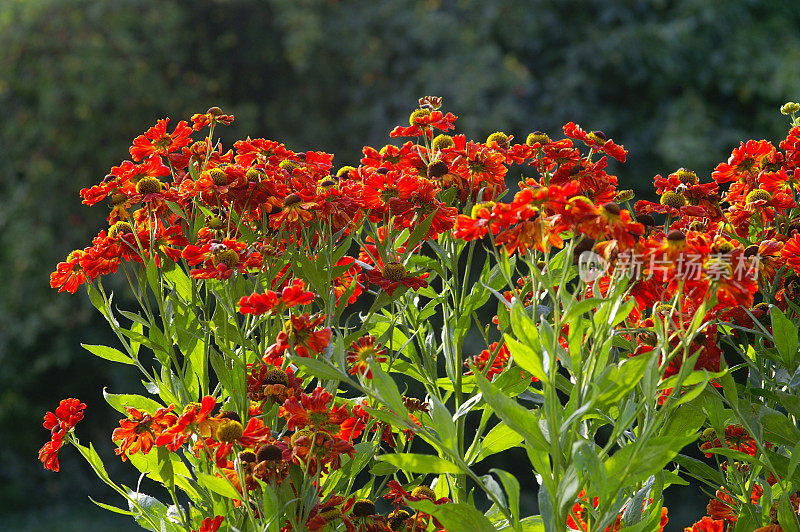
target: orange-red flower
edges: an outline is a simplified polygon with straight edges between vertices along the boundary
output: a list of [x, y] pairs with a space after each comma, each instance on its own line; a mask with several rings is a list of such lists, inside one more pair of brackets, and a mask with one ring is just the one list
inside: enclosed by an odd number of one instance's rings
[[369, 367], [370, 359], [379, 362], [384, 362], [388, 359], [384, 356], [388, 351], [380, 343], [376, 342], [376, 338], [371, 335], [366, 335], [351, 343], [350, 349], [347, 353], [346, 362], [350, 365], [348, 372], [353, 375], [363, 375], [368, 379], [372, 379], [372, 373]]
[[198, 131], [208, 125], [212, 125], [218, 123], [224, 125], [229, 125], [235, 120], [233, 115], [224, 115], [219, 107], [213, 107], [203, 114], [196, 113], [191, 117], [192, 127], [193, 131]]
[[283, 288], [280, 295], [273, 291], [269, 290], [262, 294], [256, 293], [241, 298], [239, 302], [239, 312], [243, 314], [250, 314], [259, 315], [272, 312], [277, 308], [292, 308], [299, 305], [305, 305], [311, 303], [314, 299], [314, 293], [305, 290], [305, 282], [301, 279], [293, 279], [291, 283]]
[[321, 387], [317, 387], [310, 395], [303, 393], [299, 401], [297, 397], [290, 397], [279, 410], [279, 414], [287, 419], [287, 430], [309, 428], [315, 431], [322, 431], [335, 435], [339, 433], [341, 423], [350, 416], [345, 407], [334, 406], [328, 407], [329, 403], [333, 400], [333, 395]]
[[704, 516], [701, 520], [693, 524], [691, 528], [686, 527], [683, 532], [724, 532], [725, 525], [725, 521], [716, 519], [706, 516]]
[[201, 523], [200, 528], [196, 531], [193, 530], [193, 532], [217, 532], [220, 526], [224, 520], [224, 516], [216, 516], [213, 518], [205, 518]]
[[307, 312], [299, 316], [291, 316], [285, 323], [283, 329], [276, 337], [276, 342], [273, 346], [274, 353], [269, 356], [282, 356], [285, 351], [291, 348], [298, 356], [307, 357], [312, 353], [322, 353], [329, 343], [331, 336], [331, 328], [327, 327], [315, 330], [324, 323], [326, 315], [322, 314], [316, 315], [313, 319]]
[[323, 503], [319, 503], [312, 508], [306, 523], [308, 530], [312, 532], [322, 531], [329, 524], [338, 520], [342, 521], [347, 532], [356, 532], [356, 528], [350, 518], [343, 513], [348, 509], [348, 505], [341, 506], [345, 501], [344, 497], [335, 495]]
[[405, 490], [400, 483], [395, 480], [390, 480], [387, 485], [389, 492], [383, 497], [392, 503], [396, 508], [402, 505], [407, 505], [408, 502], [417, 502], [423, 500], [427, 500], [432, 502], [436, 505], [441, 505], [452, 501], [448, 497], [443, 497], [436, 499], [433, 491], [430, 487], [423, 485], [416, 488], [410, 493]]
[[271, 312], [278, 304], [278, 297], [276, 293], [270, 290], [263, 294], [257, 293], [252, 294], [249, 296], [243, 296], [238, 303], [240, 313], [245, 314], [261, 315]]
[[203, 437], [210, 437], [212, 430], [212, 426], [208, 421], [212, 410], [215, 408], [217, 400], [212, 396], [204, 396], [201, 403], [191, 403], [186, 406], [182, 415], [176, 420], [175, 424], [163, 431], [161, 435], [156, 438], [155, 445], [160, 447], [165, 445], [168, 450], [173, 452], [177, 451], [193, 433]]
[[65, 262], [61, 262], [57, 265], [56, 270], [50, 276], [50, 287], [57, 288], [59, 292], [66, 291], [74, 294], [80, 285], [86, 282], [86, 276], [80, 265], [81, 258], [86, 252], [82, 250], [75, 250], [69, 254]]
[[389, 135], [393, 138], [398, 137], [416, 137], [425, 134], [429, 137], [433, 135], [432, 130], [433, 128], [445, 131], [455, 128], [454, 123], [457, 117], [449, 112], [445, 115], [440, 111], [436, 110], [426, 114], [420, 114], [414, 117], [414, 122], [410, 127], [396, 126]]
[[735, 181], [747, 178], [754, 180], [766, 160], [775, 153], [775, 147], [769, 142], [765, 140], [756, 141], [754, 140], [749, 140], [746, 142], [741, 142], [739, 147], [734, 149], [727, 163], [720, 163], [716, 168], [712, 174], [712, 178], [719, 184]]
[[167, 126], [169, 118], [159, 120], [156, 124], [143, 134], [134, 139], [133, 144], [129, 150], [134, 161], [138, 161], [145, 157], [153, 154], [164, 155], [177, 150], [189, 144], [191, 140], [192, 129], [188, 126], [186, 121], [180, 121], [176, 127], [172, 134], [167, 133]]
[[[481, 372], [486, 371], [485, 375], [488, 380], [493, 380], [495, 376], [503, 372], [507, 366], [511, 356], [510, 352], [505, 343], [499, 345], [494, 341], [488, 348], [484, 350], [479, 354], [465, 361], [464, 366], [468, 368], [474, 366]], [[473, 374], [471, 370], [465, 374]], [[486, 366], [489, 366], [489, 370], [485, 370]]]
[[607, 138], [604, 133], [600, 131], [586, 132], [573, 122], [570, 122], [563, 126], [563, 130], [566, 135], [571, 138], [581, 140], [588, 146], [603, 152], [616, 159], [621, 162], [625, 162], [627, 153], [623, 146], [615, 144], [612, 140]]
[[401, 284], [406, 287], [415, 290], [429, 286], [425, 279], [430, 275], [427, 273], [423, 273], [415, 277], [401, 264], [397, 262], [389, 262], [380, 269], [374, 268], [370, 270], [366, 270], [365, 274], [370, 283], [378, 285], [382, 289], [390, 296]]
[[62, 400], [54, 412], [47, 412], [44, 417], [43, 427], [51, 431], [51, 438], [39, 451], [38, 459], [44, 464], [45, 469], [51, 470], [57, 472], [61, 469], [58, 459], [58, 453], [68, 432], [74, 429], [75, 425], [84, 417], [83, 411], [87, 406], [77, 399], [71, 398]]
[[800, 234], [796, 234], [790, 239], [786, 241], [781, 251], [781, 256], [786, 260], [786, 264], [796, 272], [800, 276]]
[[127, 461], [127, 455], [131, 455], [141, 451], [144, 455], [149, 453], [157, 437], [167, 428], [173, 425], [178, 417], [172, 413], [174, 405], [156, 410], [155, 414], [143, 413], [132, 407], [126, 407], [128, 418], [119, 421], [120, 426], [112, 434], [112, 441], [120, 442], [118, 447], [115, 451], [123, 461]]
[[754, 457], [757, 451], [757, 446], [756, 442], [744, 427], [737, 425], [729, 425], [725, 427], [724, 436], [724, 444], [717, 437], [700, 445], [700, 449], [703, 450], [706, 457], [710, 458], [712, 453], [704, 452], [709, 449], [726, 447], [749, 454]]

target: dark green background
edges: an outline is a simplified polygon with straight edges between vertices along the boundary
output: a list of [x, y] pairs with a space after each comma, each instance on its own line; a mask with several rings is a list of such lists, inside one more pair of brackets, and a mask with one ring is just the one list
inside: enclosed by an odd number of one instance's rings
[[[62, 473], [44, 472], [35, 453], [49, 435], [41, 426], [42, 415], [63, 397], [78, 396], [90, 406], [78, 434], [94, 442], [109, 465], [119, 464], [109, 439], [118, 417], [101, 399], [101, 386], [116, 392], [135, 390], [136, 373], [92, 358], [78, 343], [114, 343], [83, 295], [58, 294], [47, 286], [50, 270], [74, 248], [83, 248], [104, 225], [105, 209], [81, 207], [78, 190], [101, 180], [110, 168], [125, 159], [131, 140], [161, 117], [184, 118], [217, 104], [238, 119], [223, 135], [228, 143], [248, 135], [281, 140], [295, 150], [319, 149], [335, 153], [337, 165], [356, 164], [363, 144], [384, 145], [390, 128], [405, 121], [420, 95], [443, 95], [446, 109], [460, 116], [459, 131], [479, 139], [498, 129], [522, 138], [535, 129], [560, 137], [560, 126], [571, 119], [590, 129], [600, 129], [630, 150], [629, 163], [611, 168], [620, 176], [620, 187], [648, 192], [653, 175], [689, 166], [705, 178], [742, 138], [780, 139], [788, 123], [777, 111], [783, 102], [800, 98], [800, 8], [795, 1], [704, 0], [648, 1], [460, 1], [368, 2], [308, 0], [156, 2], [134, 1], [0, 0], [0, 491], [0, 513], [8, 530], [114, 530], [127, 522], [88, 504], [86, 493], [118, 505], [118, 498], [101, 490], [78, 455], [69, 448], [62, 454]], [[674, 531], [702, 515], [705, 501], [693, 492], [676, 492], [668, 503]], [[135, 483], [128, 468], [116, 465], [111, 474]]]

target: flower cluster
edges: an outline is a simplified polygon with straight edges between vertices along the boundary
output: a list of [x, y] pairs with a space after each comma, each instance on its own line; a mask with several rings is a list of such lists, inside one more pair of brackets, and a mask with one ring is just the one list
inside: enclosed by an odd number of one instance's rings
[[[91, 351], [140, 370], [153, 397], [118, 396], [114, 404], [126, 416], [112, 433], [119, 457], [166, 486], [177, 502], [162, 519], [188, 530], [214, 532], [224, 524], [263, 529], [364, 531], [445, 530], [474, 499], [467, 491], [467, 477], [494, 502], [482, 524], [520, 523], [514, 483], [498, 472], [505, 494], [491, 475], [479, 477], [475, 464], [512, 446], [525, 446], [539, 480], [559, 514], [550, 528], [589, 531], [600, 521], [607, 532], [624, 529], [631, 514], [647, 514], [652, 529], [663, 530], [668, 518], [658, 495], [635, 492], [658, 471], [621, 471], [619, 494], [582, 469], [598, 428], [613, 426], [615, 440], [597, 453], [598, 467], [612, 469], [630, 452], [662, 447], [671, 434], [656, 434], [690, 407], [706, 416], [718, 392], [731, 402], [737, 386], [728, 373], [724, 342], [756, 347], [743, 353], [754, 372], [763, 361], [779, 384], [762, 395], [773, 401], [797, 378], [796, 330], [773, 331], [775, 323], [800, 318], [800, 209], [797, 204], [800, 164], [800, 124], [776, 145], [765, 140], [744, 142], [705, 180], [686, 167], [652, 180], [659, 201], [633, 201], [633, 191], [619, 189], [612, 165], [626, 162], [627, 150], [604, 133], [566, 123], [562, 139], [537, 131], [520, 140], [499, 131], [478, 142], [456, 132], [457, 116], [441, 110], [441, 98], [425, 96], [383, 147], [364, 147], [360, 162], [335, 168], [331, 153], [294, 150], [276, 141], [248, 137], [226, 148], [212, 134], [235, 119], [216, 107], [173, 125], [164, 118], [133, 141], [129, 156], [98, 183], [80, 191], [85, 205], [108, 202], [107, 224], [85, 248], [72, 251], [50, 276], [51, 287], [74, 294], [84, 284], [125, 348]], [[707, 459], [730, 455], [738, 461], [720, 464], [726, 483], [708, 505], [708, 515], [685, 530], [722, 532], [755, 507], [782, 495], [798, 508], [784, 471], [766, 467], [790, 461], [792, 429], [773, 430], [775, 445], [736, 421], [733, 415], [704, 432], [700, 447]], [[47, 469], [59, 470], [58, 452], [83, 416], [84, 403], [68, 398], [43, 423], [52, 436], [38, 454]], [[118, 310], [103, 289], [103, 277], [123, 269], [143, 312]], [[129, 499], [130, 510], [154, 528], [159, 518]], [[479, 410], [481, 422], [470, 446], [465, 420]], [[684, 444], [699, 434], [700, 421], [672, 440]], [[760, 531], [781, 529], [772, 505]], [[512, 169], [523, 175], [513, 195], [506, 187]], [[470, 269], [478, 259], [485, 262], [477, 283]], [[192, 501], [186, 509], [178, 503], [177, 487]], [[783, 414], [763, 407], [760, 420]], [[568, 477], [570, 489], [554, 489]], [[494, 313], [491, 327], [479, 322]]]

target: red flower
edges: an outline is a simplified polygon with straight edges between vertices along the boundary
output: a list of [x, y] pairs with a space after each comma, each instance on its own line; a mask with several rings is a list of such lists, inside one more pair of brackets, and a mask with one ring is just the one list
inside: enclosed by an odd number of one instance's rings
[[179, 417], [174, 425], [166, 429], [155, 441], [156, 446], [166, 446], [168, 450], [175, 452], [181, 447], [192, 434], [196, 433], [202, 437], [209, 437], [211, 434], [211, 425], [208, 421], [209, 415], [216, 405], [216, 399], [212, 396], [205, 396], [200, 404], [196, 403], [190, 403], [184, 410], [183, 414]]
[[277, 165], [282, 161], [296, 155], [293, 151], [289, 150], [281, 143], [264, 139], [252, 139], [248, 138], [234, 143], [237, 154], [234, 159], [236, 163], [245, 167], [250, 166], [255, 162], [262, 164], [268, 163]]
[[709, 449], [726, 447], [749, 454], [751, 456], [755, 456], [757, 449], [757, 445], [755, 441], [743, 427], [739, 425], [726, 425], [724, 436], [725, 441], [724, 445], [719, 438], [715, 438], [711, 441], [707, 441], [699, 446], [703, 450], [706, 457], [710, 458], [713, 453], [704, 452]]
[[134, 139], [130, 152], [133, 159], [138, 161], [145, 157], [153, 154], [164, 155], [177, 150], [187, 145], [191, 142], [191, 137], [192, 129], [188, 126], [186, 121], [180, 121], [172, 134], [168, 134], [166, 130], [169, 119], [160, 119], [155, 126], [151, 127], [148, 131]]
[[334, 396], [321, 387], [317, 387], [310, 395], [303, 393], [300, 401], [295, 397], [290, 397], [279, 410], [279, 415], [287, 418], [287, 430], [308, 428], [318, 431], [323, 431], [336, 436], [340, 431], [340, 424], [350, 416], [345, 407], [333, 406], [329, 409], [328, 405], [332, 400]]
[[222, 114], [222, 111], [217, 107], [212, 107], [209, 111], [204, 114], [194, 114], [191, 118], [191, 122], [193, 123], [192, 130], [197, 131], [208, 125], [211, 125], [217, 123], [225, 125], [230, 125], [234, 120], [234, 116]]
[[440, 111], [434, 111], [429, 113], [420, 113], [413, 118], [414, 124], [409, 127], [398, 126], [394, 128], [390, 134], [391, 138], [400, 137], [416, 137], [425, 134], [429, 137], [433, 137], [432, 127], [443, 131], [447, 131], [455, 128], [454, 123], [457, 117], [449, 112], [446, 116]]
[[435, 494], [431, 488], [425, 485], [419, 486], [413, 489], [411, 493], [407, 492], [396, 480], [390, 480], [387, 485], [389, 493], [383, 497], [388, 500], [397, 507], [408, 502], [417, 502], [423, 500], [428, 500], [432, 502], [436, 505], [441, 505], [452, 501], [448, 497], [443, 497], [435, 500]]
[[396, 262], [388, 262], [380, 271], [376, 268], [364, 271], [368, 280], [373, 284], [379, 285], [390, 297], [401, 284], [415, 291], [428, 286], [426, 279], [430, 274], [424, 273], [417, 277], [412, 276], [403, 265]]
[[176, 422], [177, 416], [171, 413], [174, 409], [174, 404], [166, 408], [158, 408], [155, 414], [143, 413], [132, 407], [126, 407], [129, 417], [118, 422], [121, 426], [113, 431], [112, 441], [120, 441], [119, 446], [115, 451], [123, 461], [127, 460], [127, 455], [131, 455], [140, 451], [144, 454], [148, 454], [155, 442], [155, 438], [161, 435], [164, 429], [168, 428]]
[[780, 253], [782, 257], [786, 260], [786, 264], [795, 271], [795, 273], [800, 274], [800, 234], [796, 234], [790, 240], [786, 241]]
[[725, 522], [724, 520], [719, 520], [706, 516], [704, 516], [701, 520], [693, 524], [691, 528], [686, 527], [683, 532], [724, 532]]
[[59, 407], [54, 412], [47, 412], [44, 418], [43, 427], [51, 431], [51, 438], [39, 451], [38, 457], [46, 469], [58, 472], [60, 469], [58, 458], [58, 453], [68, 432], [72, 430], [75, 426], [84, 416], [83, 411], [87, 406], [77, 399], [69, 398], [61, 401]]
[[327, 502], [316, 504], [310, 513], [306, 525], [309, 531], [314, 532], [321, 531], [330, 523], [340, 520], [344, 523], [347, 532], [356, 532], [356, 529], [349, 517], [344, 514], [348, 507], [338, 508], [346, 499], [340, 496], [332, 496]]
[[243, 296], [239, 302], [239, 313], [246, 314], [261, 315], [271, 312], [278, 304], [278, 297], [276, 293], [270, 290], [263, 294], [255, 293], [249, 296]]
[[627, 153], [623, 146], [615, 144], [612, 140], [606, 138], [605, 134], [600, 131], [595, 131], [587, 133], [573, 122], [570, 122], [563, 126], [563, 130], [566, 135], [571, 138], [581, 140], [589, 147], [596, 148], [621, 162], [625, 162]]
[[716, 168], [712, 174], [712, 178], [719, 184], [745, 179], [754, 180], [767, 158], [773, 156], [775, 152], [775, 147], [769, 142], [765, 140], [756, 141], [748, 139], [747, 143], [741, 142], [739, 147], [734, 149], [727, 163], [720, 163]]
[[59, 292], [66, 291], [74, 294], [80, 285], [86, 282], [86, 276], [80, 265], [81, 258], [86, 252], [82, 250], [75, 250], [69, 254], [65, 262], [58, 263], [56, 270], [50, 276], [50, 287], [57, 288]]
[[322, 473], [326, 473], [330, 467], [337, 469], [341, 467], [341, 455], [346, 454], [352, 458], [356, 452], [354, 447], [343, 439], [323, 431], [319, 432], [306, 428], [297, 431], [290, 436], [284, 436], [284, 441], [291, 445], [291, 458], [295, 463], [307, 465], [307, 473], [312, 476], [316, 474], [318, 470]]
[[224, 516], [217, 516], [213, 518], [205, 518], [201, 523], [200, 528], [195, 532], [217, 532], [221, 524], [224, 520]]
[[717, 490], [714, 499], [710, 500], [707, 506], [707, 512], [710, 518], [724, 520], [734, 524], [738, 519], [738, 511], [741, 503], [729, 494], [721, 490]]
[[329, 343], [331, 336], [331, 329], [327, 327], [315, 331], [325, 320], [325, 314], [316, 315], [313, 320], [307, 312], [299, 316], [291, 316], [285, 323], [282, 331], [278, 333], [275, 344], [273, 344], [274, 356], [280, 356], [289, 348], [293, 349], [298, 356], [305, 357], [310, 356], [309, 352], [314, 353], [322, 353]]
[[[505, 176], [508, 171], [503, 154], [497, 152], [487, 147], [483, 144], [476, 143], [469, 141], [463, 153], [470, 178], [470, 185], [476, 193], [478, 189], [487, 184], [491, 186], [492, 191], [502, 191], [505, 187]], [[495, 194], [484, 194], [484, 198], [491, 199]]]
[[305, 305], [309, 304], [314, 300], [315, 294], [312, 292], [305, 290], [305, 282], [301, 279], [293, 279], [291, 284], [282, 289], [280, 298], [283, 305], [288, 308], [292, 308], [299, 305]]
[[359, 374], [364, 375], [368, 379], [372, 379], [372, 373], [369, 367], [369, 361], [374, 360], [380, 362], [384, 362], [388, 359], [384, 356], [388, 351], [380, 343], [376, 343], [376, 338], [371, 335], [366, 335], [351, 343], [350, 349], [347, 353], [346, 361], [350, 366], [348, 372], [353, 375]]
[[[468, 368], [474, 365], [482, 374], [487, 365], [490, 366], [485, 375], [488, 380], [493, 380], [495, 376], [503, 372], [507, 366], [511, 356], [510, 352], [505, 343], [499, 346], [497, 342], [493, 342], [488, 349], [483, 350], [480, 354], [469, 359], [464, 362], [464, 366]], [[469, 370], [466, 374], [473, 374]]]
[[310, 223], [315, 217], [313, 211], [319, 208], [319, 198], [316, 193], [306, 190], [298, 190], [297, 192], [289, 194], [284, 198], [283, 207], [281, 211], [270, 216], [269, 223], [270, 227], [274, 229], [298, 229]]

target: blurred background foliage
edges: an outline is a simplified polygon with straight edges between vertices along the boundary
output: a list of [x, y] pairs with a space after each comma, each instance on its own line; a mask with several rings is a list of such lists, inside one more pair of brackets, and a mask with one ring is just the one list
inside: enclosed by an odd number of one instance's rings
[[[100, 386], [133, 392], [136, 375], [92, 359], [78, 344], [112, 342], [83, 295], [58, 294], [48, 287], [48, 274], [72, 249], [84, 247], [105, 224], [103, 209], [81, 207], [78, 190], [100, 181], [110, 168], [125, 159], [131, 140], [163, 116], [181, 120], [217, 104], [237, 120], [222, 136], [228, 143], [248, 135], [280, 140], [295, 150], [318, 149], [335, 153], [337, 165], [357, 163], [362, 145], [384, 146], [391, 126], [404, 122], [420, 95], [443, 95], [446, 109], [460, 116], [459, 131], [480, 139], [498, 129], [521, 139], [535, 129], [560, 138], [560, 126], [571, 119], [589, 129], [600, 129], [630, 150], [628, 163], [611, 169], [620, 176], [620, 186], [648, 194], [653, 175], [688, 166], [706, 178], [743, 138], [781, 139], [788, 122], [776, 111], [784, 101], [800, 99], [800, 4], [794, 1], [727, 0], [713, 3], [702, 0], [574, 0], [562, 3], [542, 0], [435, 0], [358, 2], [351, 0], [197, 0], [193, 2], [128, 0], [0, 0], [0, 276], [0, 512], [14, 530], [40, 530], [48, 521], [43, 508], [86, 503], [86, 493], [104, 497], [79, 457], [68, 449], [59, 475], [44, 472], [35, 453], [47, 437], [40, 418], [64, 396], [78, 396], [90, 406], [80, 433], [98, 444], [109, 465], [117, 462], [109, 436], [119, 417], [102, 401]], [[673, 531], [702, 514], [702, 507], [670, 505]], [[84, 515], [96, 530], [121, 528], [97, 508]], [[86, 530], [74, 511], [52, 510], [53, 519]]]

